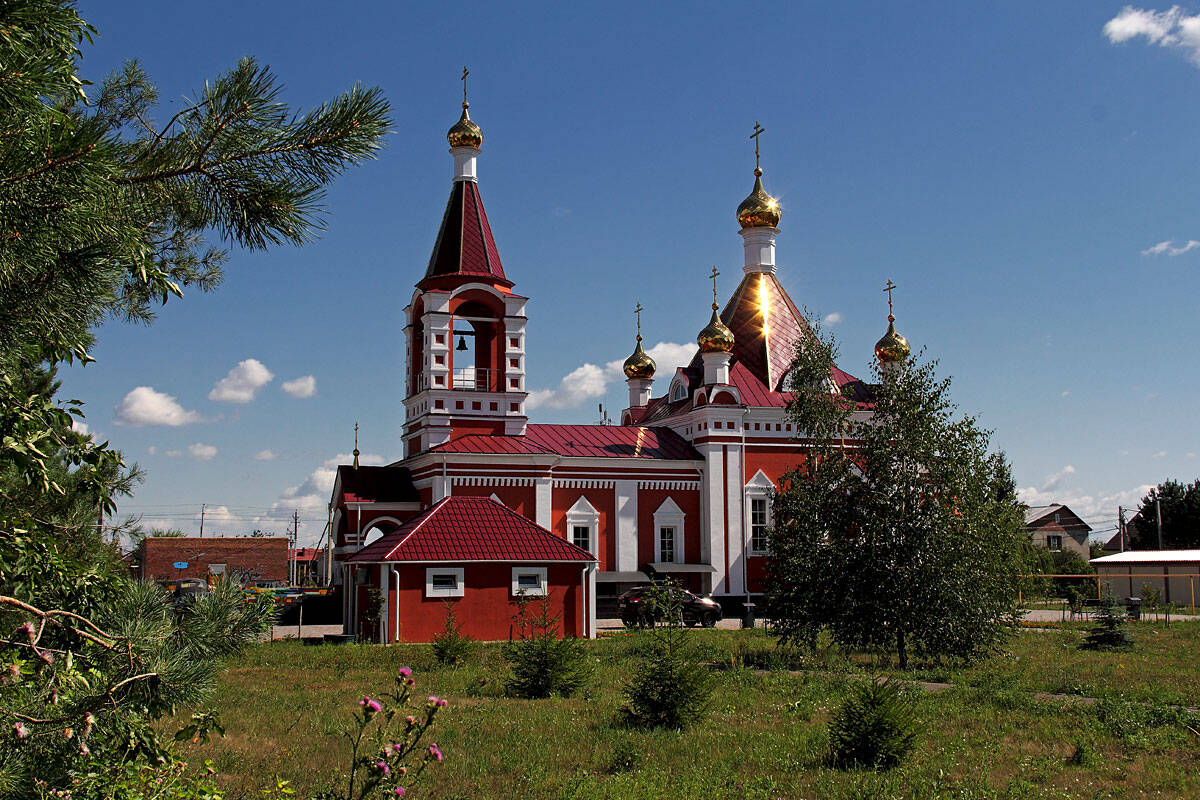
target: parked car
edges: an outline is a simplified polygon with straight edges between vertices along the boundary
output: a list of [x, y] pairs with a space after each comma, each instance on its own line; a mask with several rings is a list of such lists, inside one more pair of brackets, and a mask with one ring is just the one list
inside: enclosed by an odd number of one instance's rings
[[170, 602], [175, 608], [179, 608], [200, 596], [208, 594], [211, 590], [206, 580], [200, 579], [179, 579], [165, 582], [164, 586], [170, 593]]
[[629, 590], [618, 597], [618, 612], [626, 627], [644, 627], [665, 619], [668, 609], [653, 601], [656, 592], [668, 592], [667, 604], [678, 607], [682, 616], [682, 622], [689, 626], [700, 625], [712, 628], [722, 617], [722, 607], [713, 599], [696, 595], [689, 591], [674, 587], [641, 586]]

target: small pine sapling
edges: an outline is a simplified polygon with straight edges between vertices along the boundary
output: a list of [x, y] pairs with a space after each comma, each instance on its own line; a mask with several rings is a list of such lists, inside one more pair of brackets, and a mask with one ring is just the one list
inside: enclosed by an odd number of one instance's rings
[[913, 702], [903, 695], [896, 683], [886, 680], [877, 680], [852, 685], [845, 701], [834, 713], [829, 725], [829, 748], [827, 758], [831, 765], [840, 768], [889, 769], [901, 763], [914, 747], [916, 735], [916, 725]]
[[573, 637], [559, 637], [560, 614], [553, 614], [552, 597], [549, 592], [535, 602], [522, 592], [517, 599], [518, 612], [513, 619], [518, 636], [505, 647], [504, 654], [510, 665], [511, 672], [506, 683], [506, 691], [513, 696], [527, 698], [545, 698], [555, 695], [569, 697], [579, 690], [590, 676], [590, 666], [582, 641]]
[[1133, 640], [1125, 627], [1126, 619], [1124, 611], [1119, 608], [1110, 592], [1105, 592], [1101, 598], [1097, 618], [1097, 625], [1089, 630], [1080, 646], [1082, 649], [1099, 650], [1118, 650], [1132, 648]]
[[449, 601], [446, 605], [446, 612], [443, 630], [434, 637], [431, 643], [432, 652], [436, 661], [443, 666], [457, 667], [465, 662], [473, 652], [476, 642], [469, 636], [463, 633], [461, 627], [456, 618], [455, 603]]

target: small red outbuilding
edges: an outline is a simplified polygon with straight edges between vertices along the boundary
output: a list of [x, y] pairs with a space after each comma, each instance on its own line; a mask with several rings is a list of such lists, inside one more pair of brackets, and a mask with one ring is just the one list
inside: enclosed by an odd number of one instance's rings
[[548, 597], [563, 636], [595, 637], [595, 556], [492, 499], [483, 497], [449, 496], [368, 545], [347, 560], [353, 589], [347, 629], [378, 642], [430, 642], [443, 628], [448, 605], [453, 602], [457, 621], [466, 635], [481, 641], [507, 640], [515, 635], [514, 618], [519, 597]]

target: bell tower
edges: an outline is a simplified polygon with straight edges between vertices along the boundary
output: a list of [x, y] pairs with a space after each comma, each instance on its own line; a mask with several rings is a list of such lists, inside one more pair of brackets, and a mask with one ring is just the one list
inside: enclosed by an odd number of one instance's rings
[[469, 116], [466, 89], [467, 68], [463, 68], [464, 95], [461, 118], [447, 133], [454, 168], [451, 194], [427, 269], [405, 311], [406, 327], [405, 457], [414, 456], [457, 436], [469, 434], [522, 435], [525, 430], [525, 297], [514, 294], [504, 271], [479, 192], [476, 165], [483, 139], [481, 129]]

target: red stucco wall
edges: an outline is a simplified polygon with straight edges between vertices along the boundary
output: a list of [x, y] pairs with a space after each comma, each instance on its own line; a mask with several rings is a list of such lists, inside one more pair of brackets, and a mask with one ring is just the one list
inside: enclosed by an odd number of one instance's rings
[[[512, 619], [517, 612], [516, 599], [511, 595], [512, 563], [468, 564], [440, 564], [435, 566], [464, 567], [464, 597], [454, 599], [456, 618], [465, 634], [479, 641], [506, 640], [518, 634]], [[400, 565], [399, 570], [399, 587], [391, 587], [390, 632], [395, 632], [396, 614], [399, 614], [399, 642], [428, 642], [443, 629], [448, 599], [425, 597], [425, 565]], [[559, 635], [583, 636], [584, 600], [581, 584], [582, 568], [574, 565], [548, 565], [548, 580], [553, 613], [562, 615], [559, 625]], [[529, 611], [533, 612], [539, 598], [533, 598]], [[372, 566], [371, 570], [378, 575], [378, 566]]]
[[550, 529], [557, 534], [569, 539], [569, 533], [567, 529], [566, 514], [582, 494], [598, 512], [599, 562], [599, 570], [615, 570], [615, 550], [616, 530], [614, 490], [610, 488], [603, 489], [593, 488], [584, 489], [576, 488], [553, 488], [552, 493], [552, 515]]

